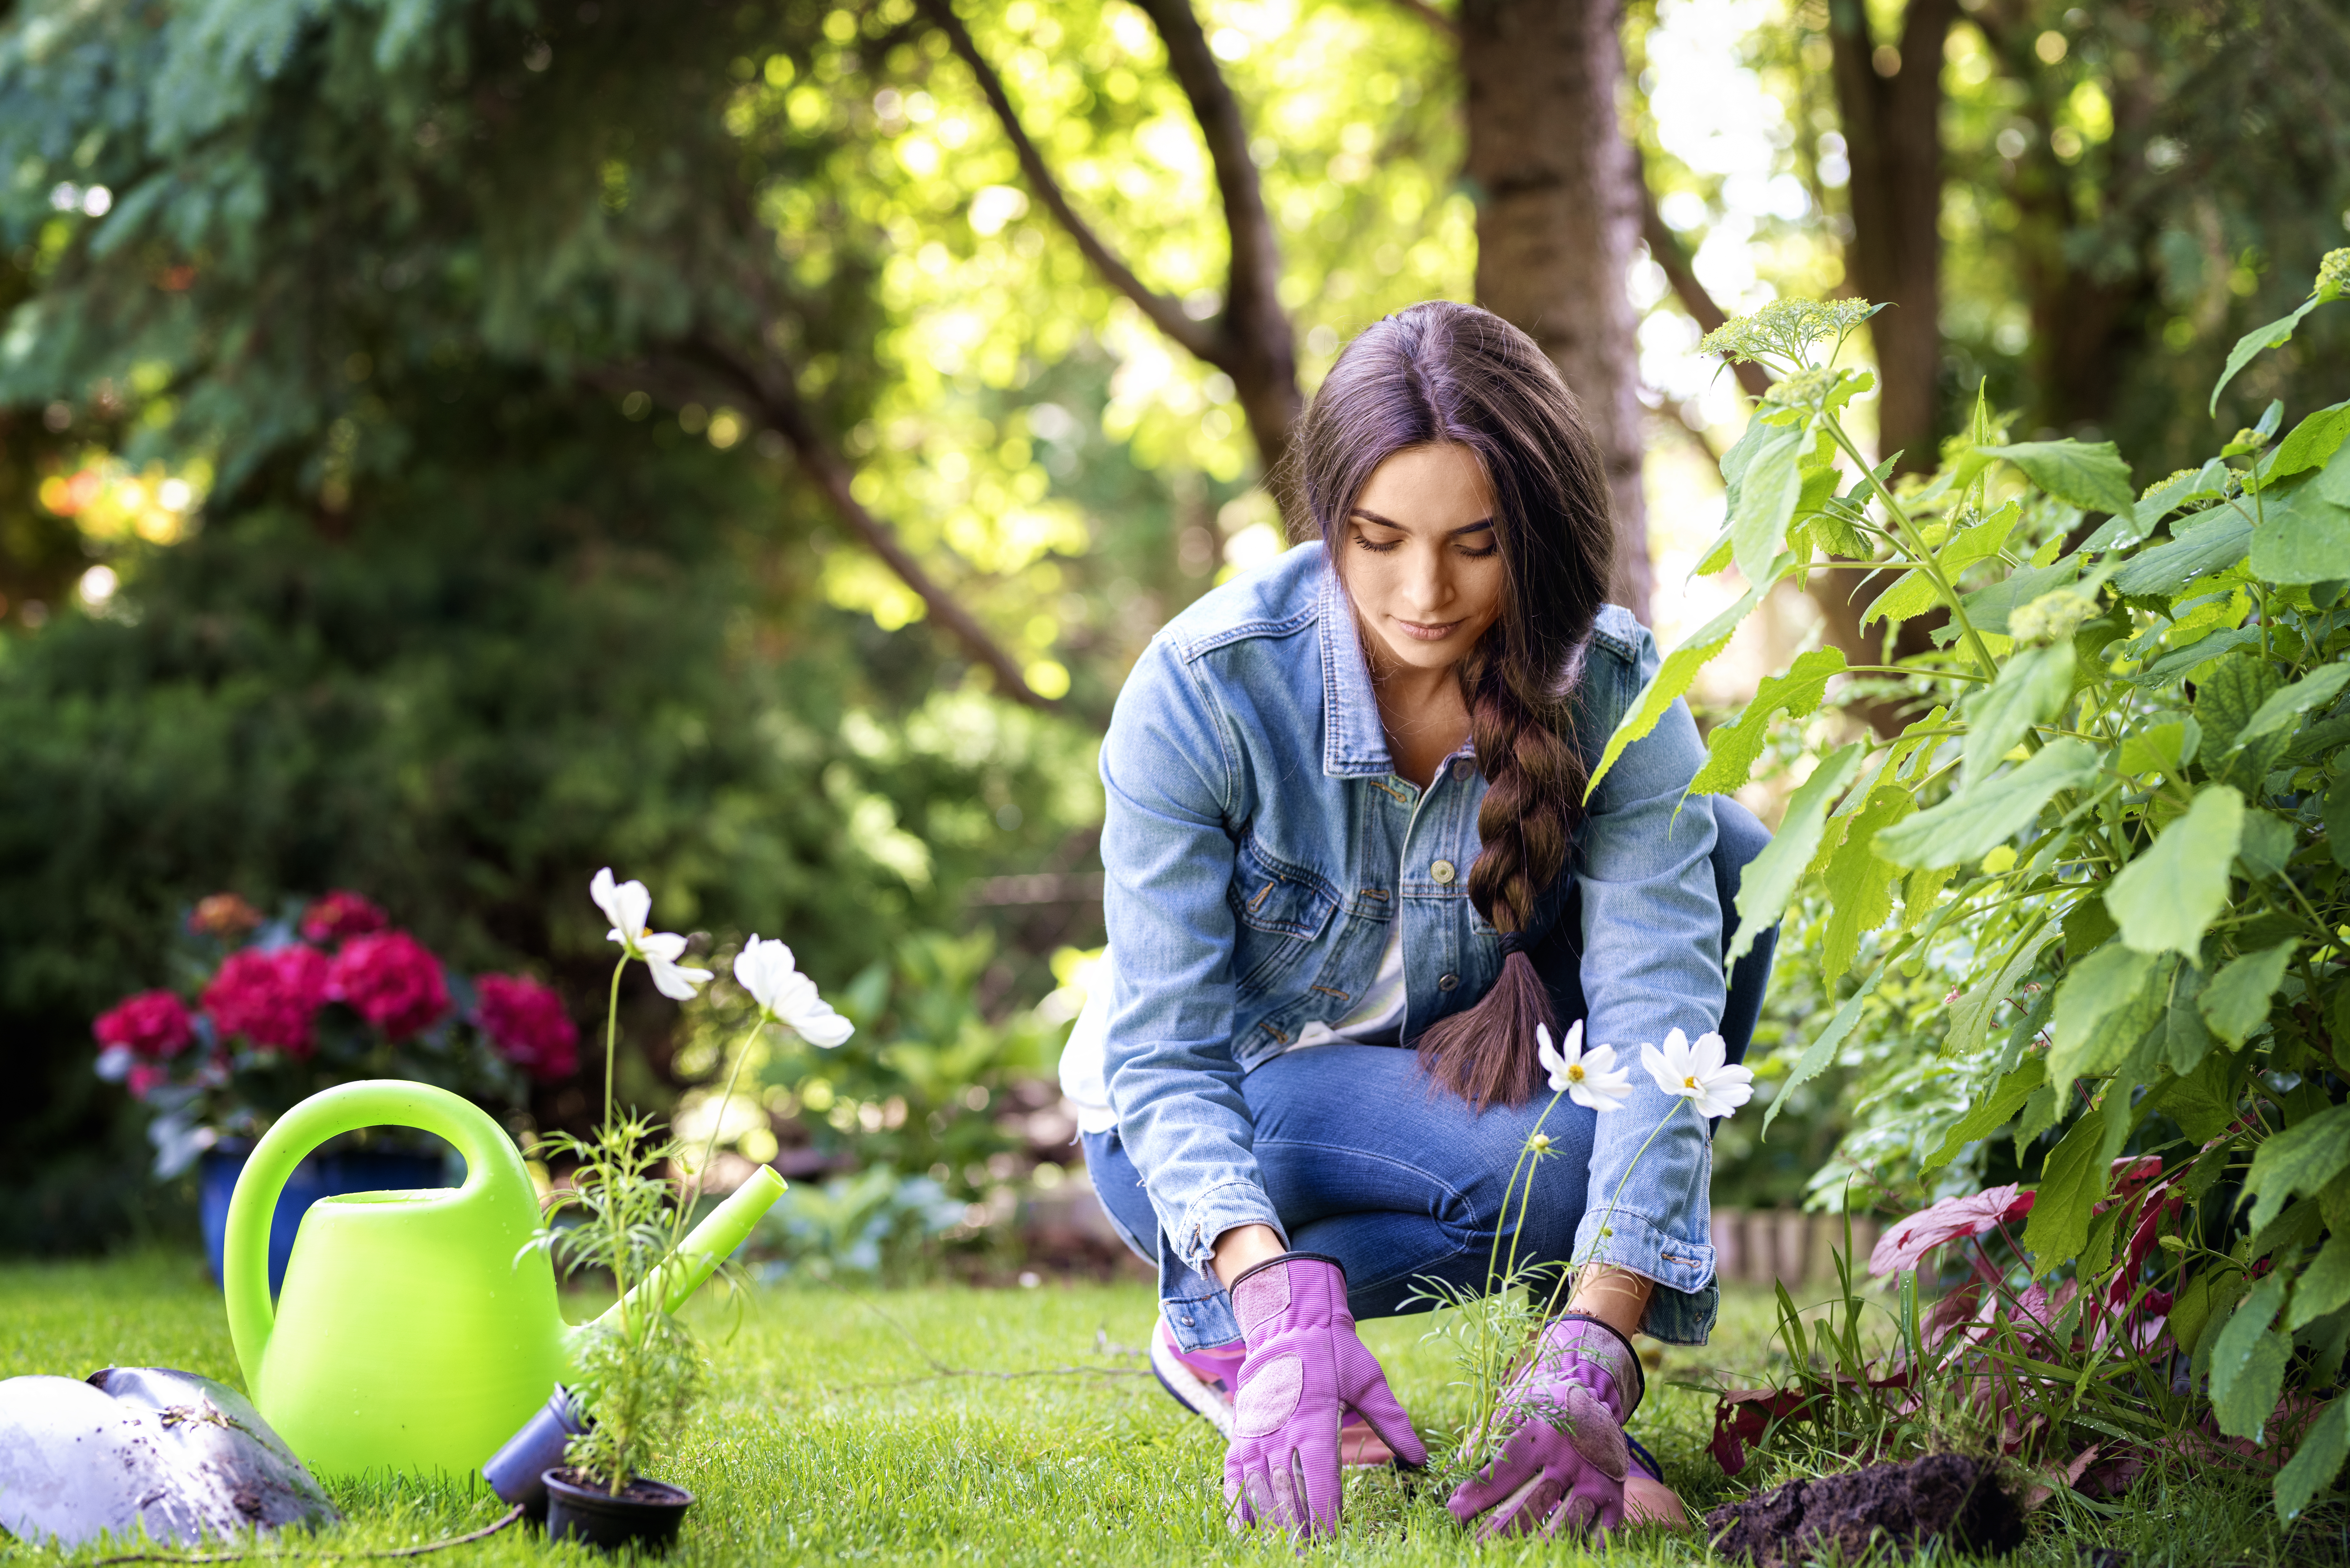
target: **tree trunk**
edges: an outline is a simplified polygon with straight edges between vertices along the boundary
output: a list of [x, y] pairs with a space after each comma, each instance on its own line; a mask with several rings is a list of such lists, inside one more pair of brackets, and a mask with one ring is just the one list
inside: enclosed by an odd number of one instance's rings
[[1898, 47], [1879, 45], [1869, 29], [1864, 0], [1830, 0], [1828, 10], [1833, 79], [1850, 161], [1849, 197], [1853, 227], [1848, 272], [1856, 290], [1872, 301], [1891, 306], [1870, 322], [1880, 375], [1879, 452], [1901, 452], [1901, 472], [1930, 472], [1937, 464], [1940, 430], [1939, 296], [1942, 161], [1939, 125], [1944, 41], [1958, 10], [1953, 0], [1908, 0]]
[[1610, 478], [1617, 545], [1611, 597], [1648, 620], [1650, 579], [1641, 472], [1644, 411], [1637, 394], [1636, 318], [1627, 288], [1627, 272], [1641, 231], [1642, 193], [1637, 156], [1620, 134], [1616, 97], [1623, 70], [1617, 0], [1466, 0], [1460, 17], [1461, 56], [1467, 92], [1468, 174], [1480, 194], [1476, 291], [1481, 303], [1529, 333], [1550, 357], [1581, 405]]

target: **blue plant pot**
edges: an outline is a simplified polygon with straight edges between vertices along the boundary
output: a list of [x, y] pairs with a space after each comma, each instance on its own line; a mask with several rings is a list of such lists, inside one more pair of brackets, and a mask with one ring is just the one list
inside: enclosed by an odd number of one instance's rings
[[[302, 1217], [313, 1203], [324, 1198], [360, 1192], [432, 1188], [449, 1184], [448, 1163], [443, 1155], [397, 1151], [356, 1151], [312, 1157], [302, 1161], [286, 1182], [273, 1215], [269, 1248], [269, 1283], [273, 1298], [279, 1292]], [[248, 1154], [249, 1145], [209, 1149], [200, 1157], [200, 1219], [212, 1277], [223, 1281], [224, 1237], [231, 1199]]]

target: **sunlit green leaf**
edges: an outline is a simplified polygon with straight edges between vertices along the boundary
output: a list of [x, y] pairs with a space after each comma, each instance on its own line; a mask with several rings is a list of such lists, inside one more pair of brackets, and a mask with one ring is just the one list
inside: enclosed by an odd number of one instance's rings
[[2216, 418], [2218, 400], [2223, 389], [2251, 358], [2263, 350], [2279, 346], [2290, 339], [2300, 322], [2319, 302], [2313, 296], [2286, 317], [2257, 327], [2242, 336], [2231, 348], [2220, 376], [2215, 383], [2210, 396], [2209, 412]]
[[2220, 505], [2172, 524], [2172, 539], [2144, 552], [2123, 564], [2110, 581], [2116, 592], [2132, 597], [2174, 596], [2198, 578], [2223, 570], [2242, 560], [2251, 546], [2252, 524], [2234, 507]]
[[1743, 872], [1735, 904], [1741, 919], [1724, 961], [1732, 963], [1749, 950], [1759, 934], [1777, 921], [1793, 897], [1824, 833], [1827, 808], [1857, 774], [1871, 748], [1866, 742], [1852, 742], [1824, 759], [1789, 800], [1777, 833]]
[[1995, 1010], [2031, 970], [2040, 953], [2061, 929], [2054, 923], [2043, 921], [2035, 931], [2016, 945], [1998, 971], [1987, 981], [1977, 984], [1950, 1004], [1950, 1020], [1947, 1051], [1956, 1056], [1969, 1055], [1981, 1045]]
[[2334, 1105], [2261, 1142], [2245, 1181], [2246, 1193], [2258, 1195], [2249, 1220], [2255, 1230], [2266, 1224], [2292, 1198], [2318, 1191], [2350, 1165], [2350, 1106]]
[[2297, 1280], [2284, 1327], [2292, 1333], [2350, 1302], [2350, 1234], [2335, 1232]]
[[2137, 494], [2128, 467], [2112, 442], [2088, 443], [2072, 440], [2020, 443], [1978, 449], [1985, 455], [2005, 459], [2022, 470], [2041, 488], [2054, 496], [2086, 508], [2128, 518], [2136, 515]]
[[1979, 859], [2036, 820], [2041, 811], [2059, 791], [2087, 785], [2100, 775], [2100, 753], [2086, 742], [2065, 736], [2051, 742], [2020, 767], [1958, 793], [1937, 806], [1887, 828], [1877, 836], [1877, 852], [1897, 864], [1918, 867], [1948, 867]]
[[1968, 724], [1961, 774], [1964, 786], [1972, 787], [1994, 771], [2008, 753], [2025, 739], [2034, 726], [2055, 717], [2071, 693], [2075, 660], [2070, 640], [2022, 650], [2010, 659], [1994, 682], [1971, 695], [1962, 709]]
[[2242, 795], [2228, 785], [2209, 786], [2198, 794], [2188, 812], [2164, 827], [2152, 845], [2126, 866], [2110, 881], [2105, 898], [2126, 945], [2141, 952], [2176, 951], [2192, 959], [2199, 952], [2202, 937], [2226, 903], [2230, 874], [2241, 839], [2245, 808]]
[[2303, 1432], [2291, 1459], [2281, 1469], [2274, 1484], [2274, 1503], [2279, 1518], [2289, 1522], [2298, 1518], [2318, 1494], [2332, 1486], [2350, 1455], [2350, 1395], [2337, 1395]]
[[2307, 584], [2350, 577], [2350, 507], [2332, 499], [2315, 481], [2304, 483], [2282, 497], [2265, 497], [2260, 525], [2252, 534], [2250, 555], [2251, 569], [2256, 576], [2279, 583]]
[[1875, 620], [1882, 618], [1893, 623], [1899, 623], [1923, 614], [1942, 603], [1940, 592], [1931, 576], [1922, 569], [1914, 569], [1899, 578], [1870, 602], [1862, 618], [1861, 626], [1864, 630]]
[[2116, 942], [2069, 965], [2055, 999], [2048, 1061], [2049, 1080], [2063, 1096], [2076, 1077], [2100, 1075], [2119, 1064], [2147, 1029], [2157, 1021], [2166, 1002], [2168, 968], [2164, 960]]
[[2183, 716], [2178, 719], [2137, 729], [2124, 737], [2116, 763], [2118, 772], [2134, 775], [2151, 774], [2172, 776], [2193, 757], [2200, 740], [2200, 727], [2191, 716]]
[[2084, 1115], [2048, 1155], [2035, 1201], [2022, 1243], [2033, 1255], [2033, 1272], [2038, 1277], [2077, 1257], [2085, 1242], [2094, 1205], [2106, 1194], [2111, 1167], [2103, 1154], [2103, 1125], [2100, 1117]]
[[1765, 742], [1775, 713], [1783, 711], [1793, 717], [1806, 717], [1817, 710], [1829, 680], [1847, 667], [1841, 649], [1825, 647], [1798, 656], [1785, 674], [1765, 678], [1750, 703], [1733, 722], [1717, 726], [1708, 737], [1708, 758], [1690, 784], [1690, 794], [1725, 794], [1744, 786]]
[[2268, 1018], [2271, 999], [2282, 982], [2291, 960], [2299, 944], [2295, 938], [2267, 949], [2238, 957], [2220, 970], [2198, 996], [2198, 1010], [2214, 1035], [2232, 1048], [2241, 1048]]
[[1685, 694], [1700, 670], [1727, 646], [1737, 628], [1761, 601], [1773, 579], [1767, 576], [1757, 581], [1738, 599], [1663, 659], [1657, 676], [1624, 716], [1610, 737], [1586, 788], [1586, 802], [1626, 747], [1650, 733], [1672, 703]]
[[1847, 828], [1824, 872], [1829, 912], [1820, 960], [1826, 976], [1838, 979], [1855, 965], [1861, 936], [1883, 924], [1892, 914], [1891, 885], [1898, 870], [1874, 852], [1874, 838], [1878, 831], [1915, 811], [1914, 799], [1908, 789], [1896, 785], [1879, 785], [1870, 790], [1866, 805]]
[[1749, 583], [1769, 582], [1774, 563], [1784, 549], [1786, 531], [1794, 514], [1803, 486], [1802, 459], [1810, 443], [1809, 426], [1800, 421], [1790, 425], [1762, 424], [1762, 431], [1745, 466], [1731, 523], [1732, 559]]
[[2285, 1294], [2285, 1280], [2272, 1274], [2257, 1282], [2214, 1336], [2210, 1360], [2211, 1397], [2220, 1429], [2228, 1436], [2258, 1439], [2277, 1404], [2290, 1352], [2290, 1343], [2270, 1329]]
[[2033, 1055], [2002, 1077], [1990, 1094], [1978, 1100], [1961, 1119], [1951, 1127], [1939, 1148], [1926, 1158], [1921, 1168], [1929, 1173], [1949, 1164], [1970, 1143], [1985, 1138], [2009, 1124], [2045, 1078], [2045, 1059]]
[[2272, 457], [2261, 465], [2263, 484], [2272, 483], [2308, 469], [2325, 465], [2350, 435], [2350, 400], [2314, 411], [2303, 418], [2276, 448]]

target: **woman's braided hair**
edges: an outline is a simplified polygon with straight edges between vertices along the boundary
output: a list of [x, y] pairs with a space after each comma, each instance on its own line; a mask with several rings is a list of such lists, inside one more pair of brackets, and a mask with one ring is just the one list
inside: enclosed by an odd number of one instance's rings
[[[1466, 882], [1471, 903], [1503, 935], [1525, 931], [1539, 899], [1565, 868], [1580, 812], [1586, 770], [1569, 738], [1581, 657], [1609, 582], [1614, 540], [1607, 475], [1572, 395], [1534, 340], [1502, 318], [1477, 307], [1437, 300], [1411, 306], [1367, 327], [1342, 354], [1308, 408], [1294, 453], [1293, 481], [1336, 563], [1355, 503], [1378, 464], [1403, 450], [1451, 442], [1477, 456], [1495, 498], [1494, 530], [1505, 579], [1503, 612], [1459, 667], [1477, 762], [1488, 784], [1478, 823], [1482, 846]], [[1495, 985], [1471, 1006], [1434, 1021], [1416, 1041], [1430, 1076], [1475, 1105], [1524, 1103], [1541, 1084], [1534, 1026], [1558, 1027], [1546, 989], [1523, 950], [1508, 950]]]

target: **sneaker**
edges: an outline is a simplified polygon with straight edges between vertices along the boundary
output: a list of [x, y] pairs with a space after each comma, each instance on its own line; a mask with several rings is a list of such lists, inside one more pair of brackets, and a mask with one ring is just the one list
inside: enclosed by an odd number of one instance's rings
[[[1178, 1346], [1162, 1315], [1154, 1324], [1149, 1356], [1151, 1369], [1167, 1393], [1186, 1409], [1208, 1421], [1227, 1442], [1231, 1441], [1235, 1417], [1234, 1389], [1244, 1348], [1240, 1343], [1187, 1352]], [[1345, 1465], [1377, 1468], [1396, 1463], [1392, 1450], [1366, 1422], [1348, 1419], [1340, 1431], [1341, 1459]]]

